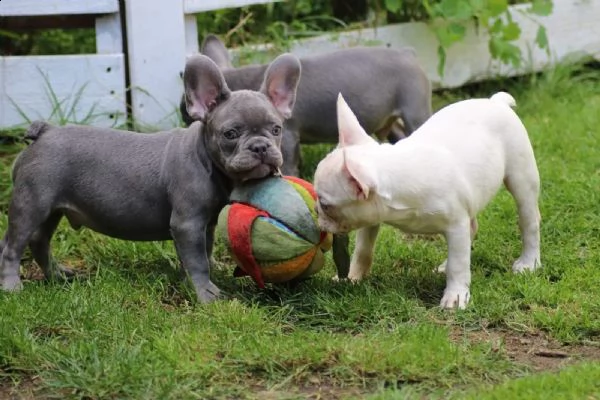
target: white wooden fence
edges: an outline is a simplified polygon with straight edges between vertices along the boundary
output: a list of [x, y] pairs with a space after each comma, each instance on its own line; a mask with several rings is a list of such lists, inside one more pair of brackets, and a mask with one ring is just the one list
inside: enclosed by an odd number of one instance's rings
[[118, 0], [97, 0], [89, 1], [67, 0], [1, 0], [0, 5], [0, 17], [17, 17], [72, 15], [94, 15], [96, 32], [96, 54], [57, 56], [0, 56], [0, 128], [12, 127], [25, 124], [26, 119], [48, 118], [53, 115], [56, 119], [85, 120], [96, 125], [109, 126], [123, 122], [126, 114], [125, 81], [125, 57], [122, 50], [122, 39]]
[[[69, 121], [82, 121], [99, 126], [111, 126], [123, 123], [129, 111], [139, 128], [152, 129], [174, 127], [178, 122], [176, 111], [182, 93], [181, 76], [187, 54], [198, 51], [197, 29], [194, 14], [198, 12], [277, 1], [273, 0], [124, 0], [124, 10], [119, 9], [119, 0], [0, 0], [0, 17], [17, 18], [21, 17], [95, 15], [96, 54], [57, 56], [0, 56], [0, 129], [24, 125], [27, 119], [50, 118], [60, 119], [58, 108]], [[126, 90], [131, 90], [131, 109], [126, 106]], [[125, 14], [125, 30], [121, 29], [120, 12]], [[129, 80], [126, 88], [126, 60], [129, 65]], [[123, 50], [123, 43], [127, 44], [127, 55]]]
[[[440, 76], [437, 71], [438, 61], [437, 47], [438, 43], [433, 33], [425, 23], [418, 22], [388, 25], [374, 29], [357, 30], [340, 34], [331, 34], [301, 41], [292, 45], [290, 51], [299, 56], [320, 53], [340, 48], [363, 45], [397, 48], [407, 46], [415, 48], [419, 59], [435, 88], [456, 88], [470, 82], [496, 78], [500, 76], [511, 76], [538, 71], [561, 62], [571, 62], [587, 58], [600, 59], [600, 0], [553, 0], [554, 7], [551, 15], [543, 17], [536, 16], [526, 11], [530, 4], [520, 4], [509, 7], [514, 22], [521, 28], [521, 36], [513, 43], [520, 48], [524, 59], [522, 64], [518, 69], [492, 59], [488, 46], [488, 36], [484, 31], [477, 33], [474, 24], [468, 29], [465, 39], [448, 49], [444, 75]], [[540, 24], [546, 28], [549, 45], [549, 52], [539, 49], [534, 43], [537, 31]]]
[[[97, 54], [70, 56], [0, 57], [0, 128], [23, 124], [23, 113], [30, 118], [48, 118], [55, 104], [49, 100], [47, 92], [50, 86], [67, 110], [76, 99], [76, 117], [81, 118], [93, 109], [95, 125], [111, 125], [122, 122], [128, 110], [138, 127], [152, 129], [174, 127], [178, 122], [176, 111], [182, 91], [181, 75], [187, 55], [198, 52], [198, 40], [195, 13], [224, 8], [271, 2], [276, 0], [124, 0], [125, 10], [119, 10], [118, 0], [0, 0], [0, 17], [36, 15], [96, 14]], [[511, 7], [513, 18], [523, 30], [518, 44], [527, 58], [522, 68], [514, 69], [492, 60], [487, 47], [487, 37], [470, 29], [466, 39], [449, 49], [444, 77], [437, 74], [437, 41], [424, 23], [408, 23], [322, 36], [293, 43], [290, 51], [300, 56], [363, 44], [392, 47], [413, 46], [435, 87], [458, 87], [468, 82], [503, 75], [512, 75], [539, 70], [550, 64], [583, 57], [600, 58], [600, 0], [554, 0], [554, 13], [547, 17], [533, 17], [524, 13], [525, 4]], [[532, 43], [539, 23], [546, 27], [550, 45], [550, 53], [539, 50]], [[129, 87], [131, 91], [131, 109], [126, 109], [125, 64], [126, 56], [129, 69]], [[119, 18], [119, 12], [124, 12], [126, 30], [122, 33]], [[82, 98], [75, 99], [74, 94], [83, 87]], [[122, 39], [125, 34], [127, 54], [123, 52]]]

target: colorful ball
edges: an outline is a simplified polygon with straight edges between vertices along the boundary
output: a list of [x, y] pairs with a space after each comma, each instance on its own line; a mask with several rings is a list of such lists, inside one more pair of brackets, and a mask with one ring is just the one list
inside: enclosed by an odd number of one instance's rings
[[315, 207], [316, 195], [312, 184], [296, 177], [286, 176], [249, 181], [235, 188], [230, 196], [230, 204], [221, 211], [218, 222], [218, 233], [224, 240], [238, 266], [234, 274], [238, 276], [249, 275], [262, 288], [265, 282], [277, 283], [306, 278], [321, 270], [324, 264], [324, 252], [331, 248], [332, 235], [318, 229]]

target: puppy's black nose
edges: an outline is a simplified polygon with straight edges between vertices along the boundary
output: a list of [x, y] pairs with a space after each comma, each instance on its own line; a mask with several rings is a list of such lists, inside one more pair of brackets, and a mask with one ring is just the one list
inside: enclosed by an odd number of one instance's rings
[[264, 157], [265, 156], [268, 149], [271, 145], [269, 142], [256, 142], [249, 145], [248, 149], [252, 152], [260, 156], [260, 157]]

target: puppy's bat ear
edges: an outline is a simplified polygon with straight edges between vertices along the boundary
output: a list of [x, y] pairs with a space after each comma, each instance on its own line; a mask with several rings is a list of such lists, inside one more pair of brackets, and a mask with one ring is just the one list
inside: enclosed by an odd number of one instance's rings
[[368, 199], [370, 194], [376, 190], [377, 188], [376, 176], [369, 166], [354, 154], [350, 153], [347, 149], [342, 149], [344, 161], [343, 162], [344, 171], [347, 175], [356, 195], [357, 199], [362, 200]]
[[339, 136], [339, 147], [343, 147], [362, 144], [367, 144], [378, 143], [366, 133], [360, 124], [357, 118], [346, 102], [341, 93], [339, 92], [337, 102], [337, 117]]
[[301, 67], [299, 59], [292, 54], [286, 53], [277, 57], [269, 66], [266, 71], [260, 91], [267, 96], [275, 107], [284, 118], [288, 119], [291, 117], [296, 98], [297, 87], [300, 79], [301, 71]]
[[184, 82], [185, 100], [186, 110], [192, 119], [204, 121], [209, 112], [220, 103], [228, 99], [231, 93], [221, 72], [217, 66], [209, 57], [202, 55], [194, 55], [187, 60], [183, 78]]
[[200, 52], [208, 57], [215, 62], [218, 67], [222, 69], [229, 69], [233, 68], [233, 67], [229, 53], [223, 42], [216, 36], [210, 33], [204, 40], [202, 44]]

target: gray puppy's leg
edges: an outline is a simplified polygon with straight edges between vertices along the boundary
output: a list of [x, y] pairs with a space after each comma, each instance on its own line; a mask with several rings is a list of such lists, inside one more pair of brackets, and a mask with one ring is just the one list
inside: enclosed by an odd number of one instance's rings
[[22, 289], [22, 283], [19, 275], [20, 271], [20, 264], [23, 253], [33, 234], [47, 217], [49, 207], [41, 206], [35, 209], [25, 205], [36, 204], [31, 201], [16, 201], [15, 199], [33, 199], [32, 193], [18, 193], [27, 189], [22, 187], [16, 187], [13, 191], [13, 197], [9, 206], [8, 217], [9, 215], [9, 222], [4, 241], [4, 247], [0, 256], [0, 288], [9, 291], [16, 291]]
[[56, 263], [51, 256], [50, 242], [54, 232], [55, 231], [62, 216], [63, 215], [59, 212], [53, 214], [35, 231], [30, 240], [29, 244], [33, 257], [44, 273], [46, 279], [50, 280], [54, 279], [59, 280], [64, 280], [70, 277], [74, 276], [74, 272], [70, 269]]
[[332, 249], [334, 262], [337, 272], [337, 277], [340, 279], [346, 279], [348, 276], [350, 265], [349, 240], [348, 234], [334, 234], [333, 237]]
[[209, 250], [208, 244], [211, 234], [207, 232], [210, 231], [209, 222], [200, 217], [192, 218], [182, 218], [182, 216], [173, 215], [171, 219], [171, 232], [177, 253], [185, 272], [192, 283], [196, 292], [199, 301], [207, 303], [218, 298], [220, 294], [220, 289], [210, 281]]

